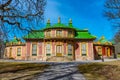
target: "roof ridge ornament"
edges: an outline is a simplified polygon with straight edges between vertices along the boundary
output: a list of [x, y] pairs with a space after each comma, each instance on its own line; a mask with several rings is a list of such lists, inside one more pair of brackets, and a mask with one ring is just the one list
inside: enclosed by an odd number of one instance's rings
[[16, 35], [15, 37], [14, 35], [14, 39], [17, 39]]
[[46, 27], [50, 27], [51, 23], [50, 25], [50, 18], [49, 20], [48, 18]]
[[48, 19], [47, 24], [50, 24], [50, 19]]
[[101, 38], [102, 40], [106, 38], [104, 37], [103, 35]]
[[73, 27], [72, 24], [72, 19], [70, 17], [69, 22], [69, 27]]
[[61, 23], [61, 20], [59, 16], [58, 19], [58, 23]]
[[72, 23], [72, 19], [70, 17], [69, 22], [71, 25]]

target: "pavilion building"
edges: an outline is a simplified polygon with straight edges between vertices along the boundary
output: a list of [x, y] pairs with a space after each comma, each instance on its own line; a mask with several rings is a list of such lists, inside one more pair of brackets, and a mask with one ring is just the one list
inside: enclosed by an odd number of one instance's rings
[[93, 41], [97, 38], [96, 37], [90, 34], [88, 30], [85, 29], [83, 30], [75, 28], [72, 24], [72, 20], [69, 20], [69, 21], [68, 25], [62, 24], [60, 18], [58, 19], [58, 23], [51, 25], [50, 20], [48, 20], [45, 28], [40, 30], [34, 30], [32, 31], [27, 35], [22, 38], [25, 40], [25, 43], [24, 43], [19, 39], [15, 37], [14, 40], [10, 41], [11, 42], [6, 43], [5, 56], [5, 58], [12, 58], [18, 60], [31, 60], [48, 61], [77, 61], [88, 60], [92, 60], [96, 59], [100, 55], [102, 55], [106, 57], [113, 57], [114, 52], [114, 48], [112, 43], [103, 39], [106, 39], [103, 37], [97, 42]]

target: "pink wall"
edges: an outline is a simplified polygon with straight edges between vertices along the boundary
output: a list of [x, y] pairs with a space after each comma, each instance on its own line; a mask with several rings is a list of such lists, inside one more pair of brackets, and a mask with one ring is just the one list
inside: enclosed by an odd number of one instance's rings
[[23, 60], [24, 58], [25, 60], [26, 54], [26, 46], [22, 46], [22, 56], [21, 54]]
[[63, 30], [64, 37], [67, 37], [67, 30]]
[[39, 50], [38, 54], [41, 55], [42, 55], [42, 42], [39, 42], [38, 45]]
[[75, 45], [75, 55], [80, 55], [80, 42], [76, 42]]
[[52, 54], [55, 55], [55, 42], [52, 42]]
[[52, 37], [55, 37], [55, 30], [53, 28], [52, 33]]
[[[56, 37], [56, 30], [58, 29], [54, 29], [52, 30], [51, 31], [51, 35], [52, 37]], [[64, 38], [65, 37], [67, 37], [67, 32], [69, 31], [66, 30], [62, 30]]]
[[[26, 56], [26, 46], [10, 46], [6, 48], [7, 50], [7, 58], [10, 58], [19, 59], [17, 58], [24, 60]], [[21, 48], [21, 56], [17, 56], [17, 48]], [[11, 58], [10, 56], [10, 48], [12, 48], [11, 53]]]
[[67, 43], [64, 43], [64, 54], [68, 54], [66, 52]]
[[88, 42], [88, 56], [91, 60], [92, 59], [94, 58], [93, 47], [93, 42]]
[[17, 51], [16, 46], [13, 46], [12, 49], [12, 57], [15, 58], [16, 58], [17, 54]]
[[26, 46], [27, 50], [26, 48], [27, 52], [26, 55], [29, 56], [30, 56], [30, 48], [31, 42], [26, 42]]

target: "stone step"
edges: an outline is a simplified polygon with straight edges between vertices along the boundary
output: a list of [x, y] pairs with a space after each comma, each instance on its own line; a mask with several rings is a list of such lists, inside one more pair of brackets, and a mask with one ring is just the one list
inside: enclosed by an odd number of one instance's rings
[[54, 61], [55, 63], [55, 61], [59, 62], [64, 61], [71, 61], [73, 60], [69, 58], [64, 56], [60, 57], [54, 56], [52, 57], [47, 59], [47, 61]]

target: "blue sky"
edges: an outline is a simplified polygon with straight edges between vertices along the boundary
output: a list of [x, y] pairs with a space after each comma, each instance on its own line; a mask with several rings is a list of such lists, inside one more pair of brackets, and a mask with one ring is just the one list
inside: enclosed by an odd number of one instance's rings
[[57, 23], [57, 20], [60, 15], [61, 19], [61, 22], [64, 23], [68, 23], [69, 19], [71, 18], [73, 22], [73, 25], [78, 28], [81, 29], [88, 29], [90, 33], [96, 36], [98, 37], [96, 38], [99, 38], [104, 35], [108, 40], [111, 40], [113, 37], [114, 32], [115, 32], [113, 28], [112, 28], [110, 23], [103, 15], [104, 4], [105, 0], [47, 0], [47, 4], [45, 10], [45, 22], [44, 20], [45, 24], [48, 18], [49, 18], [52, 24], [53, 23]]

